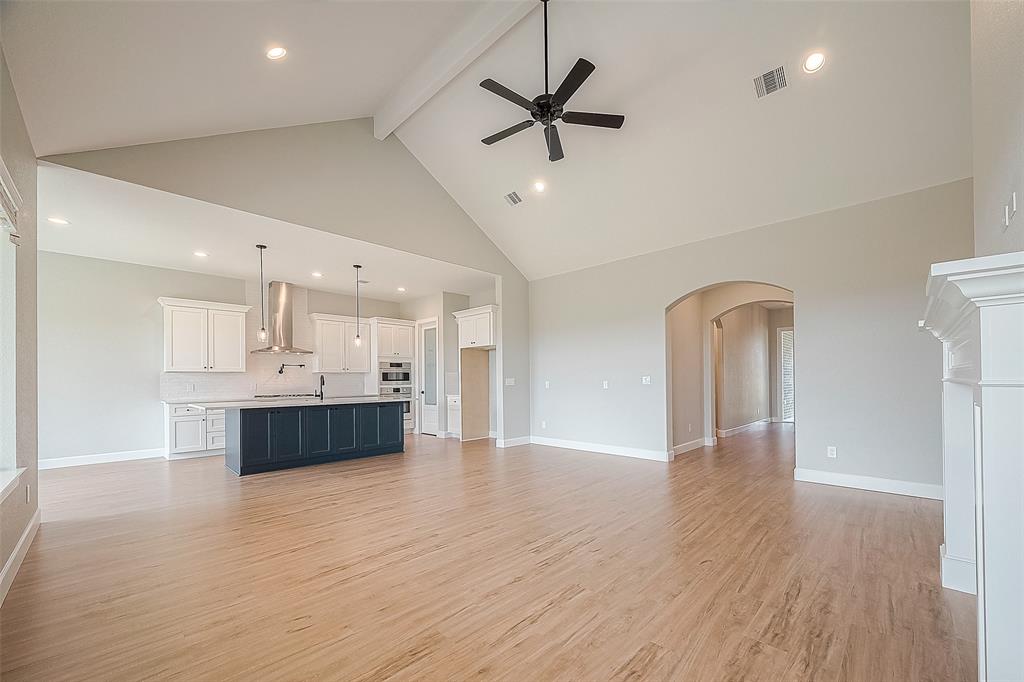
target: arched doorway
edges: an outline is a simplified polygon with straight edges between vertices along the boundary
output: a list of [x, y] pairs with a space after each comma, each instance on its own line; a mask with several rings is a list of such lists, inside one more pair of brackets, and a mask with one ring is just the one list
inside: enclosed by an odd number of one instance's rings
[[687, 294], [666, 307], [666, 368], [668, 444], [676, 455], [698, 448], [716, 445], [719, 437], [728, 437], [761, 423], [778, 422], [795, 422], [795, 397], [796, 393], [794, 299], [792, 290], [770, 284], [753, 282], [721, 282]]

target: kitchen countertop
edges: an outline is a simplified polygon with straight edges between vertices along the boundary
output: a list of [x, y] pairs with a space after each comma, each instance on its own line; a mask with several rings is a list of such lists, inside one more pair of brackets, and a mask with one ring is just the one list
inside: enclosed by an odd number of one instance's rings
[[385, 402], [397, 402], [395, 398], [372, 395], [340, 397], [328, 397], [323, 399], [308, 397], [304, 397], [273, 399], [244, 399], [232, 401], [201, 401], [189, 402], [188, 406], [200, 409], [231, 409], [264, 408], [319, 405], [358, 404]]

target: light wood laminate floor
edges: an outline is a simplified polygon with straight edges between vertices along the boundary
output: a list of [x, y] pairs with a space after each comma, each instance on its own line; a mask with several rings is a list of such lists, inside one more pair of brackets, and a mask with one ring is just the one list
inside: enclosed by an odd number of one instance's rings
[[221, 457], [180, 461], [150, 460], [41, 471], [42, 526], [0, 613], [0, 667], [4, 680], [446, 680], [453, 679], [552, 680], [974, 680], [974, 598], [939, 588], [940, 502], [793, 482], [792, 426], [773, 425], [724, 439], [718, 447], [689, 452], [670, 464], [535, 446], [498, 450], [487, 440], [465, 445], [426, 437], [409, 438], [407, 453], [237, 479], [224, 469]]

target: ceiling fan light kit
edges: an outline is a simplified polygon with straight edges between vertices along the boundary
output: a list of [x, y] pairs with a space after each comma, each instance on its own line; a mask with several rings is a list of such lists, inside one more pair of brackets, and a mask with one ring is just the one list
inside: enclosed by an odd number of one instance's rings
[[563, 109], [568, 101], [595, 69], [594, 64], [580, 57], [554, 93], [550, 93], [548, 78], [548, 35], [547, 0], [542, 0], [544, 14], [544, 93], [530, 100], [489, 78], [480, 83], [481, 87], [529, 111], [532, 119], [523, 121], [482, 139], [483, 144], [490, 145], [540, 123], [544, 126], [544, 135], [549, 161], [553, 162], [565, 158], [555, 121], [560, 120], [567, 124], [619, 129], [623, 125], [624, 115], [566, 111]]

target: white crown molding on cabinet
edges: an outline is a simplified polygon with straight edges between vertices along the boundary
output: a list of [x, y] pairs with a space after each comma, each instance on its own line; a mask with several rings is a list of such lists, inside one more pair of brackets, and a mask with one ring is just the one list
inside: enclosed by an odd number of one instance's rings
[[219, 310], [244, 313], [248, 312], [253, 306], [234, 304], [185, 299], [166, 297], [160, 297], [156, 300], [163, 306], [170, 306], [200, 308], [211, 310]]
[[378, 108], [373, 117], [374, 135], [377, 139], [383, 140], [396, 129], [470, 64], [480, 56], [504, 34], [530, 13], [538, 4], [532, 0], [522, 0], [513, 3], [505, 2], [481, 3], [478, 11], [461, 24], [446, 41], [437, 47], [406, 76]]

